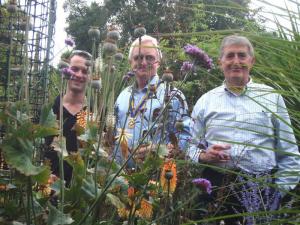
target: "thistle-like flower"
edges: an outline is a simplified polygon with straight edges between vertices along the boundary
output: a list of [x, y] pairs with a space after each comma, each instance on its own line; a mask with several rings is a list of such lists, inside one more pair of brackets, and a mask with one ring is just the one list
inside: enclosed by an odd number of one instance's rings
[[192, 65], [194, 64], [188, 61], [184, 61], [181, 67], [180, 71], [184, 73], [191, 71], [192, 71], [194, 66]]
[[211, 58], [201, 49], [194, 45], [188, 44], [184, 47], [184, 49], [185, 53], [190, 56], [195, 60], [195, 64], [201, 65], [202, 66], [208, 70], [212, 69], [213, 67], [213, 62]]
[[64, 67], [66, 68], [62, 68], [61, 71], [62, 74], [65, 79], [72, 79], [73, 76], [75, 76], [75, 73], [68, 67]]
[[66, 38], [65, 40], [65, 44], [71, 47], [73, 47], [75, 44], [74, 40], [70, 38]]
[[209, 194], [212, 192], [212, 186], [210, 181], [206, 179], [202, 178], [195, 178], [197, 179], [193, 179], [192, 182], [193, 183], [197, 186], [204, 190]]

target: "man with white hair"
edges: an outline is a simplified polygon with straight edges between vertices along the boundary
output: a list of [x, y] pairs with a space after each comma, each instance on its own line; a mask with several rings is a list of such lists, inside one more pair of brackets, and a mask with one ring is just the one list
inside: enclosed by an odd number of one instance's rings
[[[116, 141], [115, 154], [117, 162], [122, 163], [127, 159], [136, 148], [138, 149], [127, 165], [127, 168], [134, 168], [137, 162], [143, 162], [149, 151], [154, 150], [158, 144], [167, 144], [170, 151], [174, 148], [184, 149], [189, 135], [188, 128], [189, 121], [187, 104], [184, 96], [178, 89], [174, 88], [169, 84], [173, 76], [169, 74], [162, 81], [157, 74], [158, 69], [162, 58], [162, 55], [156, 39], [148, 35], [144, 35], [133, 42], [129, 52], [129, 61], [131, 68], [135, 75], [135, 83], [121, 92], [116, 101], [115, 106], [117, 118], [117, 132], [118, 140]], [[177, 122], [177, 129], [174, 127]]]
[[[271, 87], [253, 82], [250, 73], [255, 61], [253, 46], [245, 36], [231, 35], [223, 38], [219, 59], [219, 64], [225, 78], [223, 84], [200, 97], [193, 109], [191, 124], [191, 131], [193, 143], [190, 147], [189, 152], [190, 157], [197, 162], [208, 165], [203, 172], [203, 177], [211, 180], [213, 186], [217, 187], [213, 193], [215, 208], [212, 213], [224, 211], [222, 215], [241, 213], [253, 213], [261, 210], [266, 211], [276, 210], [279, 206], [280, 198], [295, 187], [299, 180], [300, 159], [297, 144], [291, 125], [290, 119], [282, 96]], [[262, 220], [264, 216], [254, 219], [256, 215], [251, 215], [244, 218], [247, 224], [261, 224], [267, 222]], [[225, 224], [236, 224], [243, 223], [242, 218], [227, 218]]]

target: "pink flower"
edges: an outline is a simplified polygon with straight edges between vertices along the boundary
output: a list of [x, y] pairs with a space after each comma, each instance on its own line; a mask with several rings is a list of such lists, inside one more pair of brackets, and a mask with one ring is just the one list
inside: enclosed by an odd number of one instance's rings
[[211, 191], [212, 187], [211, 182], [209, 180], [202, 178], [195, 178], [197, 179], [193, 179], [192, 182], [193, 183], [197, 186], [204, 190], [209, 194], [211, 194], [212, 190]]

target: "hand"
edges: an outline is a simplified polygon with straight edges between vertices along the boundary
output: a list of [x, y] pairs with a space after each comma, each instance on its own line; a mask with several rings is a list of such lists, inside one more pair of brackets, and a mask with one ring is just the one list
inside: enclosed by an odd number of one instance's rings
[[229, 149], [232, 147], [228, 144], [215, 144], [211, 146], [204, 152], [200, 153], [199, 157], [200, 161], [208, 162], [209, 163], [213, 162], [214, 163], [222, 162], [226, 162], [230, 160], [230, 155], [226, 152], [224, 151]]

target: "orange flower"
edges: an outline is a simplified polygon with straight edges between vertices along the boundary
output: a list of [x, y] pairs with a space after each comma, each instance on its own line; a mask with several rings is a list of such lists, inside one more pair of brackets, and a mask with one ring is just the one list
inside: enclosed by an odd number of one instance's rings
[[[76, 116], [77, 120], [76, 121], [78, 125], [82, 128], [86, 128], [87, 122], [87, 118], [88, 114], [87, 111], [83, 110], [82, 109], [79, 113], [78, 112]], [[90, 111], [90, 118], [92, 118], [92, 114]]]
[[152, 204], [150, 202], [143, 198], [140, 205], [141, 205], [140, 209], [136, 212], [139, 217], [146, 219], [148, 219], [148, 220], [152, 218], [153, 208]]
[[128, 191], [128, 198], [132, 200], [134, 199], [134, 197], [135, 191], [133, 187], [129, 187], [127, 193]]
[[160, 182], [164, 192], [167, 192], [172, 193], [175, 191], [177, 182], [177, 178], [176, 165], [175, 161], [171, 160], [169, 161], [165, 161], [165, 162], [162, 169], [160, 178]]

